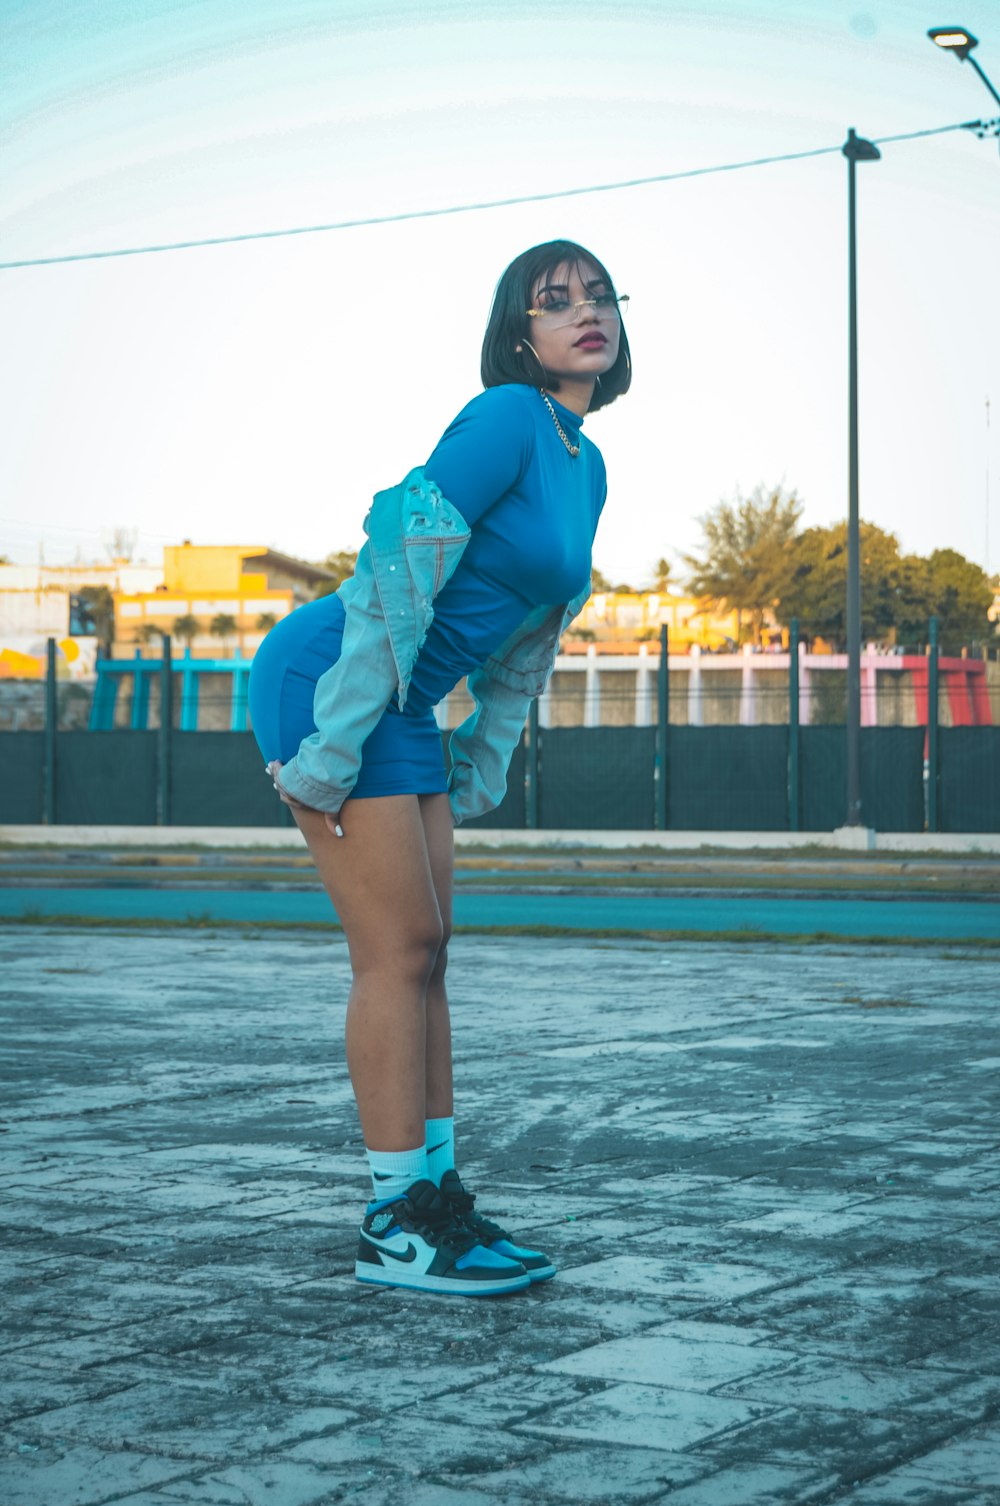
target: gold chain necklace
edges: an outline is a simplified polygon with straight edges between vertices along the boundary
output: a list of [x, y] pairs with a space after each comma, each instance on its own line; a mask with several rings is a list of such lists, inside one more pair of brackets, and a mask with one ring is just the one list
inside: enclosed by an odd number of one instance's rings
[[553, 406], [544, 389], [539, 389], [540, 394], [552, 418], [559, 436], [571, 456], [576, 457], [580, 452], [580, 446], [572, 443], [563, 429]]

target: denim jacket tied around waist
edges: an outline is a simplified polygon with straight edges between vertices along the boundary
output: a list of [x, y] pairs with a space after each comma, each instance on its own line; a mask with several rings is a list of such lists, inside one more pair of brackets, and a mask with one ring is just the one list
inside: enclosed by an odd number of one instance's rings
[[[280, 769], [281, 788], [304, 805], [336, 813], [350, 795], [360, 768], [362, 746], [394, 695], [402, 712], [416, 661], [433, 619], [433, 600], [455, 570], [471, 535], [465, 520], [418, 467], [397, 486], [376, 494], [363, 526], [368, 540], [359, 553], [355, 573], [337, 591], [346, 609], [341, 657], [316, 682], [313, 711], [317, 731], [303, 740], [295, 757]], [[507, 769], [522, 732], [531, 700], [543, 692], [553, 669], [562, 633], [582, 609], [590, 595], [590, 582], [570, 603], [534, 608], [494, 654], [466, 678], [475, 709], [450, 735], [449, 797], [454, 825], [496, 808], [505, 794]]]

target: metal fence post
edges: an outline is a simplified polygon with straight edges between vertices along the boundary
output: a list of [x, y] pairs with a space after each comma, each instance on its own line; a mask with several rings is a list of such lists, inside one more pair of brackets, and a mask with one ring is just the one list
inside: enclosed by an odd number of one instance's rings
[[929, 832], [937, 832], [939, 828], [938, 798], [939, 766], [938, 708], [939, 666], [938, 618], [932, 615], [929, 624], [929, 636], [927, 734], [928, 758], [927, 809], [927, 828]]
[[56, 822], [56, 765], [57, 701], [56, 662], [56, 640], [50, 636], [47, 640], [45, 708], [43, 821], [47, 826]]
[[654, 772], [654, 829], [667, 831], [669, 820], [669, 633], [667, 623], [662, 623], [660, 635], [660, 656], [657, 681], [658, 695], [658, 712]]
[[788, 760], [788, 829], [797, 832], [800, 828], [800, 717], [799, 694], [799, 619], [792, 617], [789, 627], [789, 737]]
[[173, 690], [171, 638], [165, 633], [162, 639], [162, 652], [160, 670], [160, 722], [158, 742], [158, 770], [156, 816], [158, 825], [170, 825], [170, 756], [173, 719]]
[[530, 703], [526, 730], [527, 736], [525, 751], [525, 828], [536, 829], [538, 824], [539, 761], [539, 719], [537, 698], [533, 698]]

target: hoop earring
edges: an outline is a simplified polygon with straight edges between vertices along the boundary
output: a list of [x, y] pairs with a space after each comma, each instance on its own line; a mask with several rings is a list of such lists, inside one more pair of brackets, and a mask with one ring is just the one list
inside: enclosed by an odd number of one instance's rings
[[515, 353], [522, 353], [522, 347], [526, 346], [533, 356], [543, 375], [543, 385], [547, 385], [548, 377], [547, 371], [533, 347], [526, 337], [522, 338], [515, 348]]
[[601, 386], [601, 379], [600, 374], [596, 374], [595, 381], [597, 387], [600, 388]]

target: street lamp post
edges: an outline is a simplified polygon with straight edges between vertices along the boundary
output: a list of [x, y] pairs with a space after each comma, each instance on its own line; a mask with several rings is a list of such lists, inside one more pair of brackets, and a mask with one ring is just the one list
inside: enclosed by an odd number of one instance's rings
[[874, 143], [858, 136], [851, 127], [842, 151], [849, 164], [849, 479], [847, 621], [848, 668], [847, 675], [846, 774], [846, 826], [859, 826], [861, 822], [860, 760], [861, 694], [860, 656], [861, 626], [858, 424], [857, 278], [856, 273], [856, 162], [879, 160], [881, 155]]
[[1000, 96], [982, 69], [971, 55], [971, 51], [978, 45], [978, 39], [965, 28], [954, 26], [930, 29], [927, 34], [934, 43], [943, 49], [952, 52], [960, 62], [968, 61], [979, 75], [996, 102], [1000, 105]]

